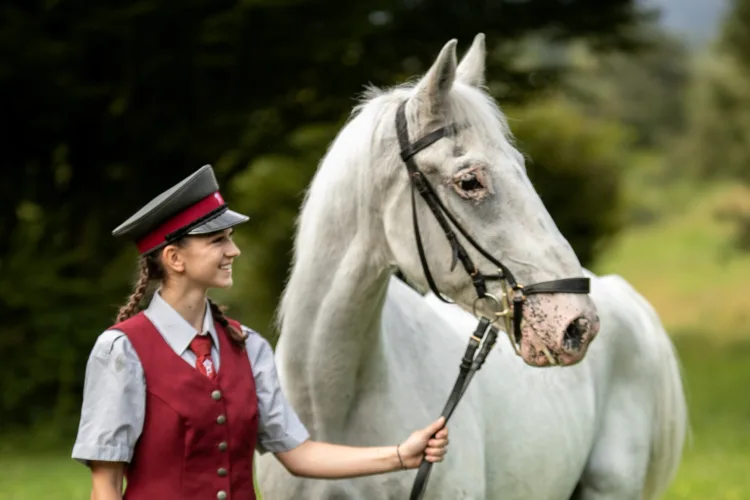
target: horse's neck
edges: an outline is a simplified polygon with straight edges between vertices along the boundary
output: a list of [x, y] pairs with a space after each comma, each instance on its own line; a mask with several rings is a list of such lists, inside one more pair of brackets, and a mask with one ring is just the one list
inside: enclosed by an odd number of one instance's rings
[[[383, 265], [377, 265], [372, 253], [376, 245], [370, 238], [359, 233], [348, 241], [339, 240], [301, 249], [301, 257], [294, 267], [284, 299], [282, 332], [277, 349], [279, 369], [287, 395], [295, 409], [316, 439], [336, 439], [335, 433], [342, 429], [348, 413], [355, 401], [358, 386], [371, 383], [361, 369], [365, 364], [378, 362], [375, 354], [380, 328], [380, 318], [388, 283], [388, 275]], [[366, 370], [370, 374], [379, 370]], [[326, 232], [318, 229], [318, 234]]]

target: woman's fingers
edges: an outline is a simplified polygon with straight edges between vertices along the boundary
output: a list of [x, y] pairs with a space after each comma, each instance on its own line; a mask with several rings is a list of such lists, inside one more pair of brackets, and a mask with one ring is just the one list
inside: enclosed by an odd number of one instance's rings
[[444, 427], [437, 432], [434, 438], [429, 439], [425, 451], [425, 460], [434, 463], [443, 461], [445, 455], [447, 451], [447, 446], [449, 442], [448, 437], [448, 428]]
[[428, 441], [427, 446], [430, 447], [438, 448], [439, 447], [443, 447], [447, 446], [448, 442], [449, 442], [447, 438], [433, 438]]
[[444, 457], [447, 450], [444, 448], [437, 448], [433, 449], [428, 449], [425, 454], [426, 460], [430, 462], [438, 462], [442, 461]]

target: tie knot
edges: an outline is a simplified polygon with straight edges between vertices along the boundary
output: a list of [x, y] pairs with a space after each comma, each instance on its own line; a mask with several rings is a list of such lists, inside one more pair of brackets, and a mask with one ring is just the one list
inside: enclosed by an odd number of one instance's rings
[[212, 343], [212, 338], [208, 335], [196, 335], [190, 344], [191, 350], [198, 356], [206, 356], [210, 355]]

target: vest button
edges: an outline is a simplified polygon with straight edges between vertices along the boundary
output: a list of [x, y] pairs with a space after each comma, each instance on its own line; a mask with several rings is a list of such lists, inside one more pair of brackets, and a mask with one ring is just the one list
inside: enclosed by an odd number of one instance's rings
[[227, 475], [227, 471], [225, 468], [221, 467], [222, 468], [218, 468], [217, 472], [218, 476], [219, 476], [223, 477]]
[[222, 490], [218, 491], [216, 496], [217, 500], [226, 500], [228, 497], [226, 492]]
[[212, 399], [217, 401], [221, 399], [221, 392], [218, 390], [214, 390], [211, 394]]
[[225, 415], [219, 415], [216, 420], [217, 424], [221, 425], [225, 423], [226, 422], [226, 418]]
[[226, 451], [228, 447], [228, 446], [227, 442], [223, 441], [219, 443], [218, 446], [219, 451]]

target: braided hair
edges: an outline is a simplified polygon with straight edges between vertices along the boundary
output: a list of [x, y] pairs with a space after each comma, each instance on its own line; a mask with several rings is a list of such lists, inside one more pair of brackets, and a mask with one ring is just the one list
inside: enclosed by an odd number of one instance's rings
[[139, 271], [134, 288], [125, 305], [120, 308], [116, 318], [116, 323], [119, 323], [133, 316], [140, 310], [140, 306], [151, 282], [161, 279], [164, 275], [163, 267], [153, 254], [140, 257], [139, 266]]
[[239, 330], [230, 324], [224, 314], [226, 307], [218, 305], [209, 298], [208, 301], [213, 318], [224, 328], [232, 341], [239, 346], [244, 346], [247, 338], [247, 334], [241, 330]]

